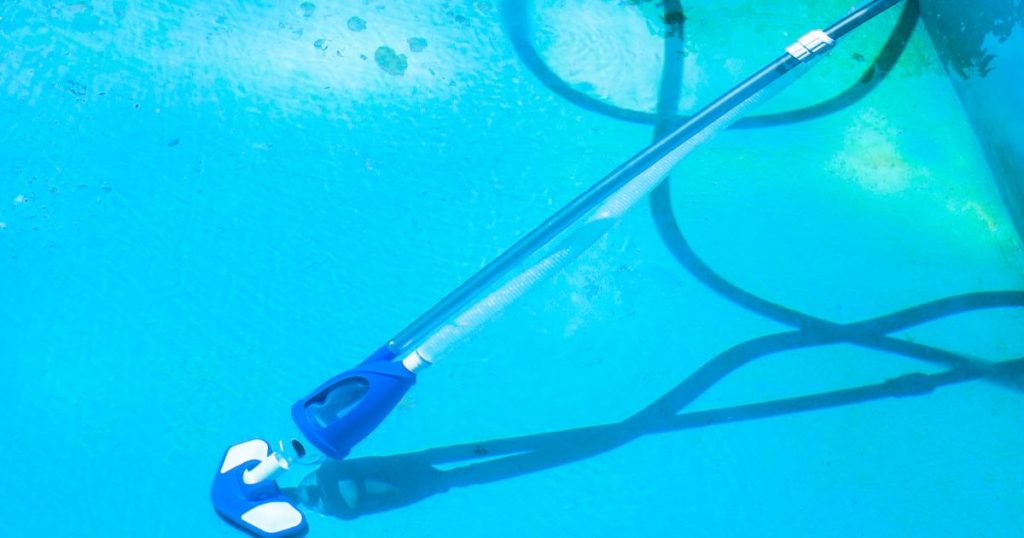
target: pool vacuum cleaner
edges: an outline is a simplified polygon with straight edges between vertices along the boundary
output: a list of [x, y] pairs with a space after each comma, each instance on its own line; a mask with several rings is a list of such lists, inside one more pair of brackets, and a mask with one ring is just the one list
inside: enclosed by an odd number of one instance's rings
[[605, 234], [631, 206], [648, 194], [688, 152], [723, 129], [804, 71], [813, 61], [827, 53], [839, 38], [896, 4], [901, 0], [872, 0], [824, 30], [811, 31], [786, 48], [786, 52], [714, 101], [680, 126], [627, 160], [501, 254], [351, 370], [337, 375], [294, 404], [290, 412], [301, 435], [285, 436], [273, 444], [259, 438], [231, 446], [224, 455], [212, 485], [212, 501], [218, 514], [236, 526], [259, 537], [295, 536], [308, 530], [305, 518], [278, 486], [277, 477], [292, 467], [319, 464], [325, 457], [342, 459], [383, 421], [416, 381], [416, 372], [434, 363], [435, 359], [538, 282], [568, 264]]

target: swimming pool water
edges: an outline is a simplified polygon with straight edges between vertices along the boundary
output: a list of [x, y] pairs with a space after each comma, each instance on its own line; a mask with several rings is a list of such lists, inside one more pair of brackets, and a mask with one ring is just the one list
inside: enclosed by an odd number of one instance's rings
[[[571, 0], [524, 2], [224, 2], [96, 0], [89, 2], [4, 1], [0, 7], [0, 350], [5, 370], [0, 396], [7, 442], [0, 536], [237, 536], [210, 508], [207, 489], [225, 446], [288, 427], [288, 406], [328, 377], [354, 364], [543, 218], [652, 139], [657, 121], [692, 111], [777, 54], [802, 31], [823, 25], [852, 7], [848, 0], [791, 3], [727, 1], [672, 3]], [[426, 373], [391, 418], [346, 460], [305, 476], [293, 495], [305, 503], [313, 537], [330, 536], [1017, 536], [1024, 532], [1024, 442], [1021, 367], [987, 365], [1024, 358], [1024, 250], [977, 115], [962, 105], [962, 85], [922, 23], [898, 7], [849, 37], [820, 65], [758, 112], [778, 113], [811, 107], [863, 85], [871, 89], [811, 119], [728, 131], [683, 161], [663, 188], [577, 262]], [[1003, 53], [988, 64], [997, 76], [1018, 67]], [[894, 63], [885, 76], [863, 79], [888, 53]], [[897, 35], [902, 16], [914, 30]]]

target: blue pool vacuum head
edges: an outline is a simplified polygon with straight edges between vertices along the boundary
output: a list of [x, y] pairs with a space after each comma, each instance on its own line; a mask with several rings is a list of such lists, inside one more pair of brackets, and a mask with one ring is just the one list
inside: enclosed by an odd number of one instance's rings
[[266, 461], [276, 459], [275, 454], [268, 443], [261, 439], [253, 439], [230, 447], [225, 453], [214, 479], [212, 490], [212, 501], [218, 514], [232, 524], [256, 536], [265, 537], [299, 536], [308, 529], [305, 517], [280, 490], [275, 480], [259, 479], [257, 468]]
[[262, 439], [254, 439], [233, 446], [226, 451], [214, 480], [211, 496], [216, 512], [231, 523], [257, 536], [274, 537], [298, 535], [306, 531], [307, 525], [302, 514], [280, 490], [274, 478], [297, 464], [318, 464], [324, 456], [343, 460], [352, 448], [375, 429], [394, 408], [415, 382], [415, 374], [401, 362], [393, 362], [395, 355], [382, 347], [356, 367], [334, 377], [294, 404], [291, 416], [302, 435], [313, 447], [304, 444], [297, 436], [280, 442], [276, 450]]

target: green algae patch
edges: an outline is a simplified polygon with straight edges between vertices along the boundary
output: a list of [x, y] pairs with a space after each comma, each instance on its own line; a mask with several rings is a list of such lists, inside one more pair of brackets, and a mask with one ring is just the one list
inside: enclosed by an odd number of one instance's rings
[[916, 181], [926, 179], [930, 176], [929, 170], [925, 167], [912, 164], [904, 157], [898, 145], [899, 129], [891, 126], [883, 115], [874, 110], [868, 110], [862, 115], [846, 130], [842, 147], [828, 163], [828, 168], [839, 176], [855, 182], [866, 190], [882, 194], [898, 193], [911, 187]]
[[395, 76], [403, 76], [408, 66], [407, 55], [397, 53], [392, 47], [382, 46], [375, 51], [374, 58], [377, 65], [383, 70], [389, 74]]

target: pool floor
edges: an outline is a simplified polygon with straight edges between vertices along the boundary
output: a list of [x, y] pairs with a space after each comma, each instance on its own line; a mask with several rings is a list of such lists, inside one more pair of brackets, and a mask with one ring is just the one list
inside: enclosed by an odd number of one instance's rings
[[[78, 3], [13, 1], [0, 4], [0, 351], [6, 370], [0, 390], [9, 459], [0, 496], [1, 536], [238, 536], [212, 512], [207, 492], [222, 451], [231, 443], [287, 429], [289, 405], [330, 376], [352, 365], [529, 229], [656, 136], [657, 110], [690, 113], [776, 54], [800, 33], [846, 13], [849, 1], [770, 5], [738, 1], [682, 3], [686, 24], [666, 25], [662, 7], [652, 2], [273, 2], [95, 1]], [[391, 418], [345, 461], [296, 475], [290, 494], [305, 505], [312, 538], [334, 536], [1018, 536], [1024, 533], [1024, 442], [1021, 365], [1024, 349], [1024, 252], [977, 139], [927, 33], [911, 20], [891, 70], [855, 100], [812, 119], [727, 131], [686, 159], [660, 189], [586, 255], [427, 372]], [[758, 112], [768, 115], [814, 106], [859, 85], [902, 20], [897, 7], [847, 39], [816, 68]], [[570, 92], [561, 96], [522, 57], [524, 42]], [[677, 90], [660, 85], [671, 57]]]

